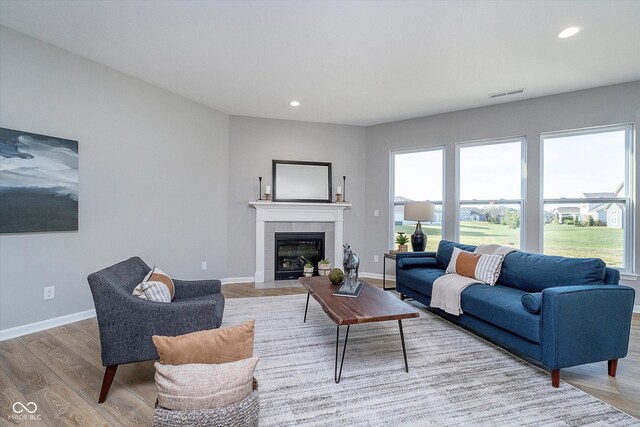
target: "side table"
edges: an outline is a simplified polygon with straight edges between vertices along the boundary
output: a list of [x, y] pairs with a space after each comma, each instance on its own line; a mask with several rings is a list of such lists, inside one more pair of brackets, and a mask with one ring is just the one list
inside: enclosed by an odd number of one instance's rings
[[391, 290], [395, 290], [395, 287], [389, 288], [386, 287], [386, 261], [387, 259], [396, 260], [396, 254], [394, 253], [388, 253], [388, 252], [384, 254], [383, 263], [383, 277], [382, 281], [383, 281], [382, 285], [382, 289], [386, 291]]

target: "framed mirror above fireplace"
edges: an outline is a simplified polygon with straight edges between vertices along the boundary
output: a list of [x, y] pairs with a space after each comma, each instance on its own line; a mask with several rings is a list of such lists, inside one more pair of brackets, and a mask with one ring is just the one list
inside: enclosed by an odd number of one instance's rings
[[325, 162], [293, 161], [284, 160], [273, 160], [273, 192], [272, 196], [274, 202], [299, 202], [332, 203], [332, 164]]

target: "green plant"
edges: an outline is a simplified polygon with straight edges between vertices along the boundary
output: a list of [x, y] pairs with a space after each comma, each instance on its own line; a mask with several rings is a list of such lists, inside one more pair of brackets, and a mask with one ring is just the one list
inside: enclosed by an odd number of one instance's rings
[[313, 268], [313, 264], [311, 262], [307, 262], [304, 266], [306, 268]]
[[323, 259], [319, 262], [324, 264], [328, 264], [330, 263], [329, 259], [325, 258], [326, 259]]
[[409, 237], [404, 234], [403, 232], [398, 232], [397, 235], [395, 239], [395, 242], [399, 245], [406, 245], [409, 241]]

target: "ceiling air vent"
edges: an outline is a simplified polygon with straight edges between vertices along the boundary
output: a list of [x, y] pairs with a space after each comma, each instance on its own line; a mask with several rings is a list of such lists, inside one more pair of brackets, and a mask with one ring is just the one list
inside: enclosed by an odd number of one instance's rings
[[489, 94], [490, 99], [491, 98], [497, 98], [501, 97], [514, 95], [518, 94], [523, 93], [525, 89], [523, 88], [521, 89], [516, 89], [508, 91], [495, 93]]

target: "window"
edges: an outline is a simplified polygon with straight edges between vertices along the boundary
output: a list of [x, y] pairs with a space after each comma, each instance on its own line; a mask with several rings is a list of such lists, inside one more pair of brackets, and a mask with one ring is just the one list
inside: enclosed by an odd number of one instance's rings
[[524, 138], [514, 138], [477, 143], [462, 143], [457, 145], [458, 219], [459, 217], [458, 240], [463, 243], [477, 245], [492, 243], [517, 247], [521, 247], [521, 218], [524, 181], [523, 173], [524, 167]]
[[631, 270], [631, 224], [630, 181], [632, 142], [632, 126], [612, 126], [602, 128], [552, 133], [542, 136], [543, 163], [543, 241], [544, 253], [549, 254], [576, 257], [601, 257], [607, 264], [627, 270]]
[[398, 232], [404, 232], [408, 236], [414, 233], [416, 226], [416, 221], [404, 221], [404, 203], [415, 201], [432, 201], [435, 205], [434, 221], [422, 224], [423, 231], [427, 236], [427, 251], [435, 251], [442, 237], [442, 230], [443, 212], [442, 205], [443, 197], [444, 147], [422, 149], [399, 151], [393, 151], [391, 160], [393, 181], [391, 186], [392, 192], [391, 196], [393, 209], [391, 216], [391, 240], [390, 247], [398, 247], [395, 243], [395, 237]]

